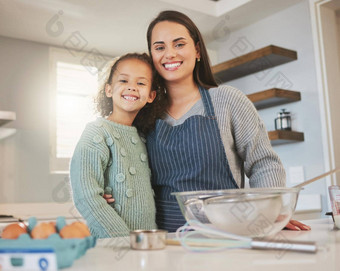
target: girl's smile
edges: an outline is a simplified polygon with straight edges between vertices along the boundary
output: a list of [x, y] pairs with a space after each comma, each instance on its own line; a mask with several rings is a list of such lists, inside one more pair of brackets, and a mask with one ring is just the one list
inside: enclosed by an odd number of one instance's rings
[[135, 100], [139, 99], [139, 97], [134, 95], [122, 95], [123, 98], [128, 101], [137, 101]]

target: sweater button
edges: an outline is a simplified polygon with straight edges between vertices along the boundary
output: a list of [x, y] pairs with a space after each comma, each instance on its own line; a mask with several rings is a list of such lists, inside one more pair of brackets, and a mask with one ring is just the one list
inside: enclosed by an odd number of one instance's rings
[[120, 153], [123, 157], [125, 157], [127, 153], [126, 152], [125, 148], [121, 148]]
[[135, 145], [136, 145], [138, 141], [137, 140], [135, 137], [131, 137], [131, 142]]
[[126, 197], [131, 198], [133, 195], [133, 190], [131, 189], [127, 189], [126, 193]]
[[129, 170], [130, 174], [132, 175], [136, 174], [136, 170], [135, 167], [130, 167]]
[[125, 179], [125, 175], [122, 173], [118, 173], [116, 176], [116, 181], [120, 183], [124, 181]]
[[141, 161], [145, 162], [147, 159], [147, 155], [145, 153], [141, 153], [140, 157]]
[[117, 212], [121, 212], [121, 208], [122, 209], [120, 204], [115, 204], [114, 207]]
[[96, 143], [101, 143], [103, 140], [104, 139], [100, 136], [99, 135], [95, 135], [93, 138], [93, 141]]
[[110, 194], [111, 195], [113, 190], [112, 189], [111, 187], [107, 186], [106, 188], [105, 186], [104, 193], [106, 194]]
[[111, 146], [113, 143], [113, 139], [110, 137], [109, 136], [106, 140], [106, 144], [109, 146]]
[[120, 134], [118, 132], [114, 131], [113, 134], [113, 136], [117, 139], [121, 138], [120, 137]]

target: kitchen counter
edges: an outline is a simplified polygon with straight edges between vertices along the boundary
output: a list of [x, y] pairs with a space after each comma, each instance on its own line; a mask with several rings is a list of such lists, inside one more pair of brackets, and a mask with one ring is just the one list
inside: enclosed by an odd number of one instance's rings
[[281, 231], [280, 239], [282, 238], [291, 240], [316, 241], [319, 249], [317, 253], [313, 254], [284, 251], [262, 250], [253, 250], [243, 249], [227, 250], [220, 252], [203, 252], [205, 253], [190, 252], [179, 246], [167, 246], [164, 250], [152, 251], [143, 251], [131, 250], [129, 247], [129, 238], [123, 238], [101, 239], [97, 241], [96, 247], [87, 251], [86, 255], [75, 261], [72, 267], [62, 270], [77, 270], [81, 271], [92, 270], [129, 270], [182, 271], [233, 270], [246, 270], [277, 271], [286, 270], [331, 271], [340, 271], [340, 230], [334, 229], [333, 223], [331, 218], [305, 221], [303, 222], [312, 227], [312, 231], [302, 231], [298, 232], [285, 230]]
[[55, 220], [59, 216], [63, 216], [67, 219], [81, 219], [82, 217], [74, 206], [73, 202], [49, 202], [47, 203], [10, 203], [12, 204], [6, 203], [0, 204], [0, 214], [5, 215], [11, 215], [18, 219], [26, 220], [30, 217], [34, 216], [39, 220]]

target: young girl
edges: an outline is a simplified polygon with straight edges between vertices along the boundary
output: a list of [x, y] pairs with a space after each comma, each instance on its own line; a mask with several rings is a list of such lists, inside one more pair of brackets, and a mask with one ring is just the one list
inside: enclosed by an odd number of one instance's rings
[[[147, 54], [128, 54], [121, 57], [113, 64], [104, 88], [100, 90], [97, 99], [97, 108], [102, 117], [87, 125], [77, 145], [72, 158], [70, 168], [70, 176], [75, 206], [86, 220], [92, 234], [100, 238], [128, 235], [130, 230], [137, 229], [151, 229], [156, 228], [155, 219], [155, 207], [152, 188], [150, 182], [150, 173], [146, 148], [136, 129], [146, 133], [152, 128], [161, 111], [161, 97], [157, 97], [157, 101], [152, 104], [156, 96], [154, 85], [154, 77], [151, 60]], [[103, 197], [104, 193], [113, 195], [116, 200], [108, 205]]]

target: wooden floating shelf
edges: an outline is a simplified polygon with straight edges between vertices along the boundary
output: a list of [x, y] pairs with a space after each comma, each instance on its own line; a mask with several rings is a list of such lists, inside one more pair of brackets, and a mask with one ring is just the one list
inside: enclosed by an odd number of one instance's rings
[[270, 140], [272, 145], [278, 145], [285, 144], [289, 143], [300, 142], [304, 141], [304, 133], [300, 132], [292, 131], [280, 130], [277, 130], [273, 131], [269, 131], [268, 134]]
[[216, 65], [212, 67], [213, 73], [217, 81], [222, 82], [226, 82], [244, 76], [264, 70], [272, 67], [286, 63], [297, 59], [297, 52], [292, 50], [287, 49], [272, 45], [268, 46], [260, 49], [238, 57], [222, 63]]
[[1, 126], [7, 123], [16, 119], [16, 114], [15, 112], [7, 111], [0, 111], [0, 126]]
[[277, 88], [272, 88], [274, 89], [270, 89], [263, 91], [259, 92], [248, 95], [247, 96], [253, 103], [257, 109], [261, 109], [268, 108], [274, 106], [285, 104], [301, 100], [301, 96], [300, 92], [288, 90], [281, 89]]

